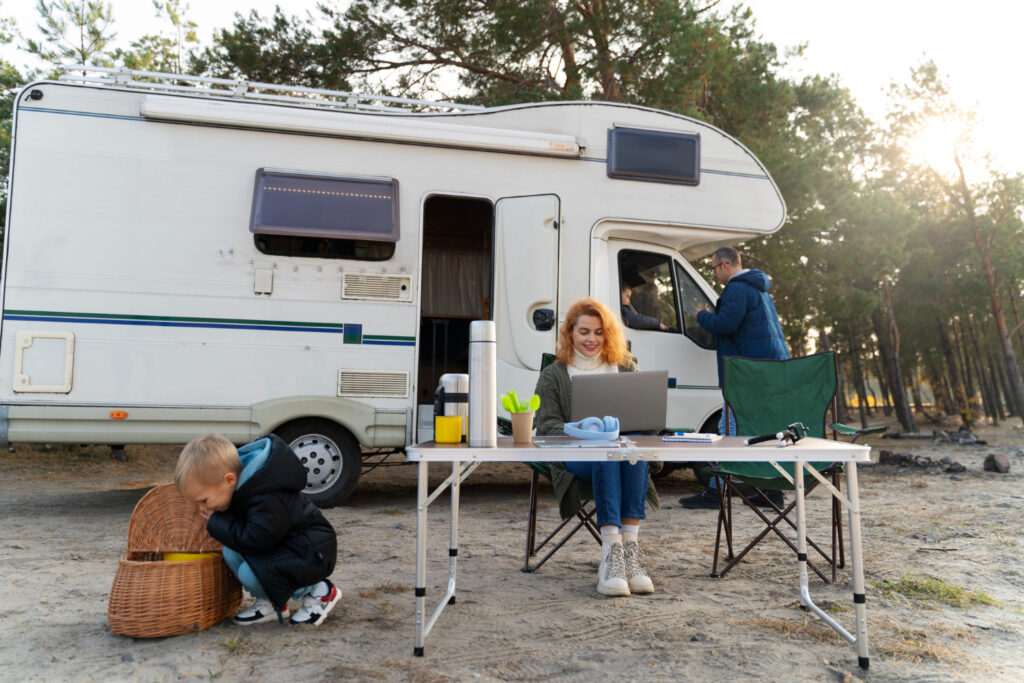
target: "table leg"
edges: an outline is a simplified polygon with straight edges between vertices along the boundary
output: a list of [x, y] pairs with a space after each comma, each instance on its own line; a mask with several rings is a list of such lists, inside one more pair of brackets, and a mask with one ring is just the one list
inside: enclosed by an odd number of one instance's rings
[[415, 627], [414, 656], [424, 656], [424, 634], [426, 615], [425, 587], [426, 575], [427, 505], [428, 469], [429, 463], [421, 460], [418, 464], [417, 502], [416, 560], [415, 595]]
[[[794, 484], [797, 496], [798, 526], [798, 557], [800, 565], [800, 581], [801, 607], [812, 612], [824, 621], [857, 649], [859, 666], [864, 669], [868, 669], [867, 631], [860, 521], [859, 493], [857, 483], [856, 464], [850, 461], [846, 467], [848, 487], [848, 498], [843, 501], [842, 494], [807, 465], [797, 462], [795, 470]], [[849, 632], [813, 602], [810, 596], [807, 576], [805, 523], [803, 503], [803, 470], [805, 466], [829, 489], [832, 495], [846, 504], [849, 512], [851, 555], [853, 570], [855, 621], [854, 633]]]
[[807, 562], [806, 522], [805, 501], [804, 472], [802, 463], [796, 462], [794, 469], [794, 489], [797, 518], [797, 551], [799, 574], [799, 588], [802, 609], [806, 610], [810, 607], [808, 598], [809, 594], [809, 582]]
[[455, 597], [456, 577], [456, 567], [458, 552], [458, 532], [460, 501], [461, 462], [452, 462], [452, 480], [450, 494], [451, 505], [450, 514], [449, 566], [448, 591], [448, 604], [453, 604], [457, 601]]
[[847, 490], [850, 502], [848, 509], [850, 533], [850, 543], [852, 562], [855, 616], [855, 635], [859, 666], [865, 670], [869, 668], [868, 641], [866, 618], [866, 597], [864, 576], [859, 495], [856, 463], [851, 462], [846, 465], [847, 483]]

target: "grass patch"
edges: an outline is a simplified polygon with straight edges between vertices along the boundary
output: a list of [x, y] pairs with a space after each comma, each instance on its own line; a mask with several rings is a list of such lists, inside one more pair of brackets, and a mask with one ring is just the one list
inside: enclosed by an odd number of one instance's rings
[[[966, 651], [944, 644], [949, 638], [970, 642], [976, 639], [962, 628], [952, 631], [937, 628], [930, 632], [905, 628], [892, 624], [887, 624], [880, 628], [874, 628], [871, 634], [871, 652], [873, 656], [887, 658], [898, 661], [917, 663], [927, 662], [956, 663], [962, 665], [968, 657]], [[808, 640], [823, 644], [846, 645], [846, 641], [822, 621], [809, 617], [799, 621], [782, 620], [773, 618], [745, 619], [734, 623], [742, 625], [750, 625], [789, 639]]]
[[1015, 548], [1020, 547], [1020, 541], [1018, 538], [1009, 536], [997, 531], [996, 531], [991, 534], [991, 539], [995, 544]]
[[965, 664], [966, 654], [964, 650], [946, 645], [934, 634], [929, 635], [923, 631], [915, 630], [898, 630], [890, 637], [884, 636], [876, 639], [871, 643], [874, 653], [883, 658], [891, 658], [897, 660], [908, 660], [913, 663], [934, 662]]
[[409, 592], [409, 586], [402, 584], [397, 584], [389, 581], [367, 589], [363, 589], [359, 590], [359, 596], [365, 599], [378, 597], [381, 594], [400, 594]]
[[847, 602], [834, 601], [830, 602], [826, 602], [820, 605], [823, 611], [830, 614], [839, 614], [851, 612], [854, 610], [853, 606]]
[[964, 609], [972, 604], [998, 605], [996, 600], [984, 592], [970, 590], [964, 587], [950, 584], [937, 578], [906, 573], [895, 581], [887, 580], [871, 583], [885, 598], [891, 600], [904, 600], [910, 603], [924, 606], [940, 603]]
[[384, 594], [402, 594], [409, 591], [409, 586], [405, 584], [396, 584], [390, 581], [387, 582], [379, 585], [375, 588]]
[[254, 641], [250, 638], [242, 634], [238, 634], [232, 638], [227, 639], [220, 643], [220, 645], [227, 655], [241, 655], [253, 653], [257, 650]]

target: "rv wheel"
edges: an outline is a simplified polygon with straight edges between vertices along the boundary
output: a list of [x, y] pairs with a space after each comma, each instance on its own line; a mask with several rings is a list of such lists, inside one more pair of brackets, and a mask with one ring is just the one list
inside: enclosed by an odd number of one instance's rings
[[293, 449], [306, 471], [307, 479], [305, 493], [318, 507], [326, 508], [341, 504], [356, 487], [361, 472], [361, 453], [358, 443], [347, 430], [333, 422], [322, 419], [302, 419], [283, 425], [274, 432]]

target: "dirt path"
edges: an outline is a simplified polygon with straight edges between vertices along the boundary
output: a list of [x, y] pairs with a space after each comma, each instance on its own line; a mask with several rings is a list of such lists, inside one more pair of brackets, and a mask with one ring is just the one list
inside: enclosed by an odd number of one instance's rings
[[[968, 467], [961, 475], [944, 474], [940, 468], [861, 468], [871, 661], [869, 674], [857, 669], [853, 648], [797, 606], [795, 562], [780, 541], [769, 542], [723, 579], [709, 579], [716, 514], [679, 508], [676, 499], [698, 490], [691, 474], [677, 472], [658, 482], [665, 508], [646, 522], [641, 536], [657, 591], [653, 596], [610, 600], [596, 595], [597, 545], [580, 535], [535, 575], [521, 574], [529, 474], [523, 465], [485, 465], [464, 484], [458, 603], [447, 610], [427, 640], [427, 657], [412, 658], [415, 469], [407, 466], [367, 473], [349, 505], [326, 512], [339, 531], [342, 549], [334, 578], [345, 591], [341, 605], [320, 628], [261, 626], [243, 630], [226, 623], [187, 636], [137, 641], [110, 634], [105, 611], [132, 507], [151, 485], [169, 480], [176, 449], [128, 447], [129, 462], [111, 461], [105, 448], [43, 450], [21, 447], [0, 453], [0, 603], [5, 606], [0, 625], [0, 680], [169, 680], [215, 678], [226, 680], [335, 679], [380, 680], [722, 680], [731, 678], [775, 680], [1024, 680], [1024, 566], [1020, 560], [1024, 525], [1024, 431], [1008, 426], [978, 430], [990, 446], [934, 446], [928, 440], [876, 440], [872, 446], [940, 459], [946, 455]], [[429, 518], [437, 533], [430, 551], [428, 600], [437, 600], [446, 576], [446, 509], [442, 504]], [[852, 617], [848, 569], [835, 587], [812, 581], [814, 599], [849, 627]], [[921, 596], [916, 591], [955, 587], [977, 594], [959, 607]], [[1013, 467], [1008, 475], [982, 471], [988, 453], [1006, 453]], [[541, 523], [556, 519], [550, 491], [542, 495]]]

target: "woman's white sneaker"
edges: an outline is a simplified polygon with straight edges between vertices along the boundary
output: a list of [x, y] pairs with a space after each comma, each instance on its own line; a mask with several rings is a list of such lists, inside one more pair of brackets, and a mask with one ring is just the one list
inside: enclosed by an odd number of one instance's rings
[[623, 547], [621, 543], [614, 543], [608, 551], [604, 553], [599, 569], [599, 573], [597, 585], [597, 590], [600, 594], [610, 596], [630, 596], [630, 588], [626, 576], [626, 571]]
[[629, 541], [624, 544], [623, 549], [626, 579], [631, 593], [648, 594], [654, 592], [653, 582], [639, 560], [643, 554], [640, 549], [637, 541]]

